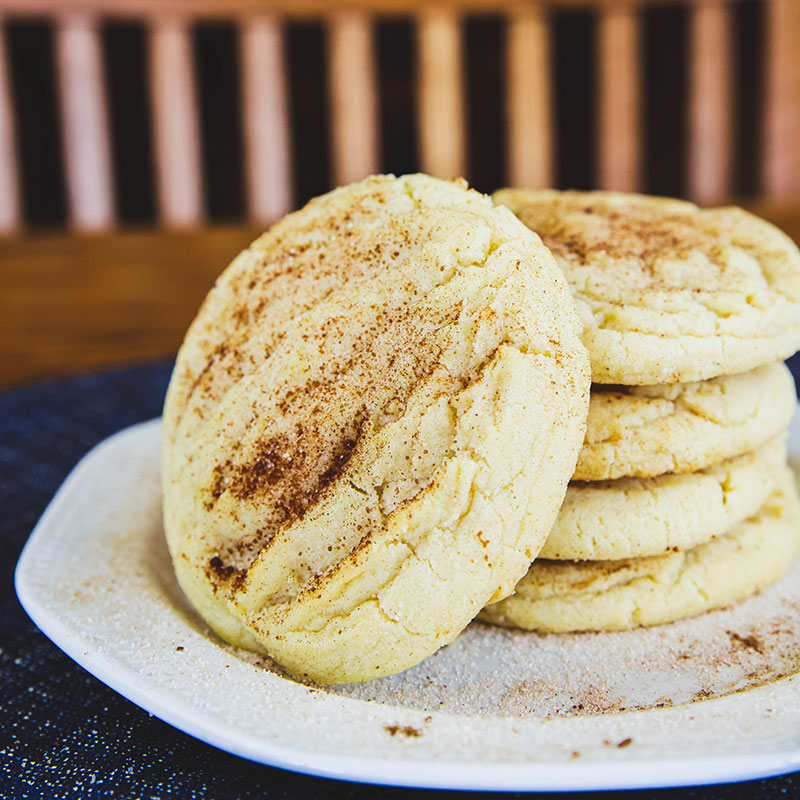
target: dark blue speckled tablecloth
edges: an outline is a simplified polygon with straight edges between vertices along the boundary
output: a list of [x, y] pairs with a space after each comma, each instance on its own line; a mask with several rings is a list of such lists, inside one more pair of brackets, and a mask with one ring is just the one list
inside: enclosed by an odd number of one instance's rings
[[[435, 792], [371, 787], [307, 777], [255, 764], [218, 750], [177, 731], [116, 694], [72, 662], [35, 628], [17, 602], [13, 588], [13, 571], [22, 546], [48, 501], [77, 460], [97, 442], [123, 427], [159, 415], [171, 365], [163, 362], [37, 385], [0, 395], [0, 553], [2, 620], [0, 627], [0, 798], [226, 798], [398, 798], [412, 794], [423, 798]], [[628, 793], [629, 798], [716, 798], [756, 800], [800, 798], [800, 772], [781, 777], [732, 785]], [[800, 376], [800, 360], [790, 364], [796, 377]], [[598, 795], [572, 794], [552, 797], [581, 797]]]

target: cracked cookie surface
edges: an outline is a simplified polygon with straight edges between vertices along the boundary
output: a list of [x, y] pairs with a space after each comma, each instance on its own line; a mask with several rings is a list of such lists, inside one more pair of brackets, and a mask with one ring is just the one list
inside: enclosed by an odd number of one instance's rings
[[608, 480], [623, 477], [651, 477], [667, 473], [694, 472], [753, 449], [789, 426], [797, 401], [794, 380], [785, 364], [775, 362], [745, 373], [689, 383], [634, 387], [594, 385], [591, 393], [586, 438], [580, 453], [573, 480], [582, 481]]
[[452, 640], [485, 604], [510, 593], [541, 547], [559, 508], [585, 432], [589, 382], [588, 356], [580, 341], [581, 324], [565, 280], [542, 243], [506, 210], [460, 184], [419, 176], [378, 176], [324, 195], [276, 225], [230, 264], [206, 299], [181, 348], [166, 400], [162, 454], [166, 535], [180, 585], [207, 622], [228, 642], [266, 653], [296, 677], [323, 683], [363, 680], [402, 671]]
[[479, 618], [497, 624], [544, 632], [593, 631], [621, 630], [670, 622], [736, 603], [776, 582], [787, 573], [800, 552], [800, 510], [794, 476], [785, 468], [778, 488], [756, 514], [723, 536], [686, 551], [645, 558], [598, 562], [560, 562], [537, 560], [512, 596], [485, 609]]
[[670, 550], [684, 550], [723, 534], [758, 510], [772, 492], [780, 479], [786, 463], [785, 435], [779, 435], [753, 451], [726, 460], [709, 468], [692, 473], [663, 475], [644, 479], [633, 478], [570, 484], [564, 502], [551, 532], [540, 554], [542, 558], [561, 560], [611, 560], [660, 554]]
[[543, 239], [567, 276], [585, 325], [583, 339], [591, 357], [593, 382], [634, 385], [686, 382], [742, 372], [789, 356], [800, 347], [800, 252], [792, 240], [770, 224], [738, 208], [701, 209], [685, 201], [610, 192], [569, 192], [504, 189], [493, 195], [495, 203], [506, 206]]

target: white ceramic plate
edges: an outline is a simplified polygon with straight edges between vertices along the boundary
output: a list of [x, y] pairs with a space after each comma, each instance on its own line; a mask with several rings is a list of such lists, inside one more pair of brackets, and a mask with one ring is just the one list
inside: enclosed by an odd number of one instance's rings
[[[16, 590], [26, 611], [47, 636], [79, 664], [128, 699], [181, 730], [222, 749], [259, 762], [316, 775], [403, 786], [498, 790], [570, 790], [674, 786], [749, 779], [788, 772], [800, 767], [800, 566], [774, 588], [736, 607], [672, 625], [626, 633], [550, 636], [516, 633], [474, 623], [455, 643], [402, 675], [349, 687], [322, 690], [288, 680], [258, 661], [220, 645], [188, 606], [173, 578], [161, 527], [158, 456], [160, 426], [157, 420], [122, 431], [91, 451], [68, 477], [31, 535], [16, 570]], [[800, 459], [800, 425], [794, 425], [789, 448]]]

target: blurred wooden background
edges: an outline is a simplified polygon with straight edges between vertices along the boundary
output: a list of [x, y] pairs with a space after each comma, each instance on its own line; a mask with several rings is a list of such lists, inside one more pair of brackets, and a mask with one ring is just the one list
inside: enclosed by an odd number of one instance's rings
[[174, 352], [199, 302], [225, 264], [266, 225], [315, 194], [376, 171], [425, 171], [445, 177], [463, 175], [484, 192], [505, 184], [636, 190], [690, 197], [704, 204], [735, 200], [755, 208], [800, 239], [800, 0], [443, 0], [435, 5], [414, 0], [228, 0], [0, 0], [0, 357], [0, 386]]

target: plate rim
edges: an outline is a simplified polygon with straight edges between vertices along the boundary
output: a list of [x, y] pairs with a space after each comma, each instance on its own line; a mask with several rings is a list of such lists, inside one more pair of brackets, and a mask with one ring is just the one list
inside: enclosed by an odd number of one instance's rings
[[[308, 775], [370, 784], [415, 788], [504, 791], [576, 791], [618, 789], [650, 789], [726, 783], [777, 776], [800, 769], [800, 724], [795, 747], [744, 754], [740, 753], [659, 758], [649, 757], [620, 761], [600, 761], [588, 755], [579, 761], [561, 762], [490, 761], [486, 763], [436, 759], [361, 757], [343, 754], [317, 753], [297, 747], [282, 747], [271, 742], [253, 742], [248, 733], [236, 733], [235, 725], [205, 724], [194, 709], [175, 699], [167, 689], [152, 685], [132, 667], [91, 649], [91, 644], [46, 606], [27, 576], [39, 542], [44, 539], [48, 528], [80, 487], [84, 472], [102, 452], [160, 427], [159, 417], [121, 429], [93, 446], [70, 471], [40, 517], [23, 548], [14, 571], [14, 587], [20, 603], [34, 624], [73, 661], [121, 696], [175, 728], [214, 747], [255, 762]], [[620, 718], [635, 712], [615, 712], [606, 716]], [[731, 695], [701, 702], [716, 703], [730, 699]], [[657, 714], [660, 709], [651, 709], [647, 713]]]

